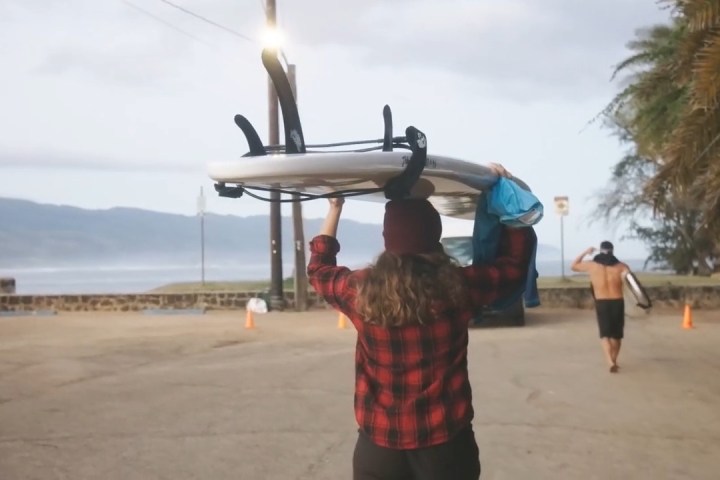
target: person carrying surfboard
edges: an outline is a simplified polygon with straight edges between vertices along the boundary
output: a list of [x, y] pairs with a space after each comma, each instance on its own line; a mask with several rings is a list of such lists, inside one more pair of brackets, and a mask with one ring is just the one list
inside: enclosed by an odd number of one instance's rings
[[617, 373], [619, 369], [617, 361], [624, 335], [625, 309], [623, 290], [623, 284], [625, 277], [630, 271], [629, 267], [615, 257], [613, 244], [607, 240], [600, 243], [600, 252], [590, 261], [582, 260], [588, 255], [595, 253], [596, 249], [592, 246], [580, 254], [571, 265], [571, 269], [576, 272], [584, 272], [590, 274], [591, 288], [595, 302], [597, 320], [600, 339], [611, 373]]
[[[319, 295], [334, 308], [346, 315], [357, 330], [354, 407], [359, 431], [352, 462], [354, 479], [476, 480], [480, 477], [479, 451], [472, 426], [474, 414], [468, 372], [467, 350], [470, 321], [479, 309], [516, 292], [526, 279], [532, 248], [530, 229], [503, 227], [496, 258], [489, 264], [462, 267], [444, 251], [440, 241], [442, 230], [441, 217], [430, 202], [422, 199], [394, 200], [386, 202], [383, 228], [384, 250], [370, 267], [354, 271], [336, 264], [340, 245], [336, 237], [344, 199], [331, 199], [328, 213], [320, 232], [310, 243], [310, 258], [307, 269], [309, 281]], [[498, 175], [510, 176], [502, 166], [493, 166]]]

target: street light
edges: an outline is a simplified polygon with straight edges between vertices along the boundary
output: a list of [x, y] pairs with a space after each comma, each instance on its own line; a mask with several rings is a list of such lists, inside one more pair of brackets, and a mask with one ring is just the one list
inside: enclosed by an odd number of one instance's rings
[[[281, 230], [282, 220], [279, 194], [271, 192], [270, 230], [271, 238], [271, 273], [270, 306], [275, 309], [282, 310], [286, 306], [283, 291], [282, 256], [282, 234]], [[305, 263], [304, 234], [301, 205], [298, 201], [299, 195], [293, 194], [292, 212], [294, 235], [294, 293], [296, 310], [303, 311], [307, 309], [307, 281], [305, 273]], [[287, 70], [287, 74], [293, 95], [297, 102], [296, 66], [290, 63], [282, 48], [285, 38], [282, 32], [276, 27], [274, 15], [275, 9], [273, 4], [272, 8], [268, 8], [268, 24], [261, 34], [265, 48], [273, 50], [284, 60]], [[277, 93], [273, 84], [270, 79], [268, 92], [269, 106], [269, 145], [279, 145], [279, 117]]]
[[262, 43], [264, 47], [275, 50], [281, 50], [284, 43], [284, 36], [282, 32], [276, 27], [272, 27], [268, 26], [263, 30], [262, 35]]
[[[280, 201], [282, 196], [276, 191], [271, 191], [270, 196], [270, 240], [271, 262], [271, 280], [269, 300], [269, 305], [271, 309], [283, 311], [285, 307], [285, 300], [283, 290], [282, 247], [282, 236], [281, 231], [282, 227], [281, 206]], [[272, 79], [268, 77], [268, 139], [270, 145], [279, 145], [279, 124], [278, 97]], [[269, 48], [278, 49], [282, 38], [277, 29], [276, 0], [266, 0], [265, 10], [266, 14], [266, 25], [262, 36], [264, 40], [270, 43]]]

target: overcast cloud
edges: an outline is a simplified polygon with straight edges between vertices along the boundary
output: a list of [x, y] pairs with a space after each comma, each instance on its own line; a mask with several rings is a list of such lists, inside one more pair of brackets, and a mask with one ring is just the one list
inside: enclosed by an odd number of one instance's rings
[[[364, 63], [371, 65], [415, 66], [454, 72], [472, 78], [488, 91], [514, 101], [552, 98], [570, 100], [603, 93], [612, 88], [608, 84], [610, 68], [622, 58], [625, 44], [643, 19], [652, 22], [665, 17], [650, 0], [608, 0], [604, 1], [550, 0], [446, 0], [442, 2], [427, 0], [384, 2], [365, 2], [367, 8], [349, 9], [346, 3], [312, 0], [289, 4], [288, 29], [302, 41], [315, 45], [338, 45], [355, 49]], [[328, 8], [329, 3], [333, 5], [325, 18], [331, 17], [334, 21], [317, 21], [317, 12]]]
[[[553, 195], [570, 195], [572, 212], [565, 225], [568, 256], [608, 235], [617, 242], [621, 232], [610, 234], [599, 224], [588, 229], [586, 218], [594, 206], [593, 193], [603, 188], [623, 148], [605, 130], [586, 126], [618, 88], [609, 82], [612, 67], [626, 55], [625, 45], [637, 29], [668, 18], [652, 0], [411, 0], [347, 2], [335, 0], [277, 1], [280, 23], [286, 33], [288, 59], [297, 64], [300, 109], [308, 142], [378, 137], [382, 130], [381, 106], [391, 104], [398, 132], [411, 123], [427, 133], [431, 151], [484, 163], [497, 160], [528, 182], [547, 207], [547, 217], [537, 229], [543, 243], [559, 244], [559, 222], [552, 212]], [[239, 158], [248, 148], [231, 118], [237, 113], [247, 115], [266, 139], [266, 78], [260, 62], [260, 43], [243, 40], [173, 8], [159, 0], [127, 0], [145, 13], [120, 0], [0, 0], [0, 106], [0, 195], [93, 208], [123, 205], [192, 215], [198, 187], [213, 191], [204, 166], [210, 160]], [[172, 0], [178, 4], [259, 41], [264, 15], [260, 0]], [[252, 214], [268, 212], [267, 204], [248, 199], [230, 200], [210, 196], [207, 208], [218, 213]], [[382, 206], [351, 200], [346, 215], [357, 220], [381, 222]], [[304, 205], [307, 216], [323, 215], [325, 203], [313, 202]], [[447, 231], [468, 230], [467, 222], [447, 222]], [[627, 244], [635, 254], [643, 252], [637, 244]], [[83, 188], [91, 182], [104, 188]]]

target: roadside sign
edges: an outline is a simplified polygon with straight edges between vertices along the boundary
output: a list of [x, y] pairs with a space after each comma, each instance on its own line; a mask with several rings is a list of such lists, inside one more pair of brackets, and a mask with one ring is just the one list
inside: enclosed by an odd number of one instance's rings
[[569, 212], [569, 200], [567, 196], [555, 196], [554, 199], [555, 207], [555, 211], [558, 215], [563, 216], [567, 216]]

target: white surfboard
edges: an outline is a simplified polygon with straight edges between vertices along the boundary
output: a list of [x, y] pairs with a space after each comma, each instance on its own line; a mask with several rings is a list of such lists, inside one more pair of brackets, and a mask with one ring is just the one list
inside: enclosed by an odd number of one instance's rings
[[[379, 188], [384, 186], [388, 180], [400, 174], [405, 168], [411, 156], [411, 151], [399, 150], [388, 152], [379, 151], [367, 152], [333, 152], [290, 154], [273, 154], [265, 156], [243, 157], [237, 160], [211, 162], [208, 166], [209, 176], [217, 182], [241, 185], [245, 187], [278, 188], [285, 190], [318, 194], [351, 189]], [[441, 215], [465, 219], [474, 219], [478, 195], [497, 181], [497, 176], [486, 166], [446, 156], [428, 155], [424, 171], [411, 191], [411, 196], [417, 198], [427, 198], [438, 210]], [[352, 199], [386, 202], [382, 192], [352, 197]], [[521, 180], [513, 178], [522, 187], [530, 190]]]
[[652, 308], [652, 302], [644, 287], [642, 285], [634, 273], [629, 271], [625, 276], [625, 283], [628, 289], [633, 296], [636, 302], [636, 306], [646, 310]]

